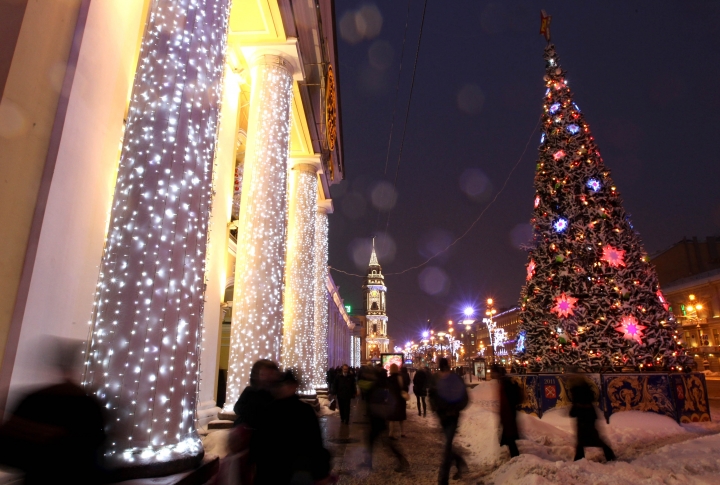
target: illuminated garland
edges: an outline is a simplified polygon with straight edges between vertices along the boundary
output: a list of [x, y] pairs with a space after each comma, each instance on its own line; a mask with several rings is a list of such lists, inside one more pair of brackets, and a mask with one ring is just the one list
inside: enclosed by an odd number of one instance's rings
[[308, 395], [315, 394], [313, 375], [314, 366], [315, 336], [314, 318], [315, 312], [315, 238], [318, 188], [316, 166], [305, 163], [299, 163], [290, 170], [288, 221], [288, 238], [285, 279], [283, 344], [282, 349], [282, 367], [296, 370], [299, 383], [298, 393]]
[[198, 379], [199, 334], [203, 309], [204, 276], [212, 171], [220, 106], [228, 16], [229, 0], [154, 0], [151, 6], [133, 88], [105, 248], [100, 271], [92, 323], [92, 333], [84, 383], [96, 394], [107, 410], [108, 458], [112, 466], [157, 464], [183, 458], [199, 457], [203, 451], [194, 424]]
[[292, 93], [292, 78], [289, 66], [281, 57], [266, 55], [256, 59], [251, 68], [253, 81], [249, 110], [247, 144], [243, 168], [242, 201], [238, 222], [237, 250], [232, 322], [225, 411], [230, 413], [242, 390], [249, 384], [251, 365], [259, 359], [266, 358], [279, 362], [283, 320], [282, 297], [286, 246], [287, 171]]
[[328, 367], [328, 303], [327, 281], [328, 277], [328, 214], [325, 208], [321, 207], [316, 211], [315, 222], [315, 266], [314, 270], [315, 286], [314, 341], [314, 385], [316, 389], [327, 387], [325, 377]]

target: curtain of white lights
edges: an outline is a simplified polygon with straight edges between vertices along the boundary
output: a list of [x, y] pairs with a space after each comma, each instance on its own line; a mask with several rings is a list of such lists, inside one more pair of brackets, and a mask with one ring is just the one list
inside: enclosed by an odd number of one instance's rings
[[288, 219], [288, 236], [285, 279], [283, 344], [282, 349], [282, 366], [287, 369], [291, 368], [295, 370], [299, 379], [298, 393], [305, 395], [315, 394], [313, 375], [315, 346], [314, 342], [315, 288], [315, 256], [316, 252], [315, 241], [318, 189], [317, 168], [313, 164], [297, 163], [290, 172]]
[[327, 388], [326, 375], [328, 368], [328, 319], [329, 305], [327, 285], [328, 275], [328, 219], [327, 208], [319, 207], [315, 215], [315, 239], [314, 286], [315, 290], [314, 329], [314, 366], [313, 379], [315, 388]]
[[282, 297], [286, 247], [287, 182], [292, 84], [291, 66], [281, 56], [263, 55], [254, 60], [251, 69], [253, 84], [250, 101], [247, 140], [242, 183], [242, 200], [238, 222], [237, 250], [229, 362], [225, 411], [231, 411], [242, 391], [249, 383], [251, 365], [259, 359], [267, 358], [279, 362], [282, 339], [283, 319]]
[[162, 462], [202, 454], [202, 446], [196, 434], [194, 423], [198, 375], [199, 336], [203, 306], [205, 259], [213, 162], [221, 96], [229, 0], [154, 0], [150, 9], [133, 88], [106, 243], [99, 278], [85, 382], [104, 404], [108, 411], [109, 459], [122, 463]]

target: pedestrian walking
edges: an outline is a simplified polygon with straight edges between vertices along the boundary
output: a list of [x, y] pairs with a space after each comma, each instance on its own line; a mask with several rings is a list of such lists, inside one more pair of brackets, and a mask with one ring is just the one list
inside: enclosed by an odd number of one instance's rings
[[498, 391], [499, 395], [498, 399], [500, 407], [500, 423], [501, 429], [500, 446], [508, 446], [511, 458], [520, 455], [516, 442], [519, 438], [519, 428], [517, 422], [517, 410], [522, 401], [522, 392], [518, 385], [509, 378], [506, 374], [506, 370], [502, 366], [494, 365], [491, 369], [491, 378], [498, 381]]
[[293, 372], [289, 370], [281, 375], [280, 381], [273, 392], [275, 399], [267, 406], [267, 410], [257, 428], [258, 441], [257, 473], [253, 485], [319, 484], [332, 483], [335, 478], [330, 476], [331, 464], [331, 455], [324, 446], [318, 418], [310, 405], [300, 400], [296, 393], [298, 386], [297, 380]]
[[343, 365], [340, 373], [336, 375], [331, 391], [335, 396], [338, 402], [339, 412], [340, 410], [341, 423], [349, 425], [351, 401], [357, 394], [357, 390], [355, 378], [349, 371], [348, 365]]
[[584, 447], [598, 447], [602, 448], [607, 461], [614, 461], [616, 457], [613, 451], [607, 443], [601, 437], [596, 427], [597, 413], [593, 404], [594, 398], [594, 394], [590, 383], [586, 377], [576, 372], [569, 379], [570, 394], [572, 405], [570, 412], [570, 416], [576, 418], [576, 428], [577, 436], [575, 461], [585, 458]]
[[258, 461], [262, 456], [259, 445], [257, 431], [261, 424], [265, 422], [268, 407], [274, 400], [273, 393], [280, 377], [278, 366], [270, 360], [262, 359], [253, 364], [250, 375], [250, 385], [244, 389], [233, 409], [237, 417], [232, 431], [228, 439], [228, 443], [231, 454], [236, 458], [236, 469], [234, 473], [239, 473], [239, 480], [242, 485], [252, 484], [255, 477], [256, 468]]
[[409, 463], [401, 451], [396, 441], [390, 440], [387, 434], [387, 421], [392, 409], [394, 405], [393, 400], [388, 390], [388, 377], [385, 369], [378, 365], [376, 369], [373, 369], [375, 375], [373, 379], [369, 380], [372, 384], [367, 393], [368, 408], [368, 412], [370, 420], [370, 429], [367, 440], [367, 457], [362, 466], [372, 469], [372, 459], [374, 447], [379, 441], [389, 448], [396, 458], [398, 463], [395, 472], [403, 472], [409, 470]]
[[427, 390], [429, 374], [429, 368], [427, 367], [424, 369], [418, 369], [413, 378], [413, 391], [416, 396], [418, 413], [419, 416], [426, 416], [426, 412], [427, 408], [426, 401]]
[[404, 422], [407, 418], [406, 409], [406, 402], [410, 398], [405, 388], [405, 382], [399, 368], [395, 363], [390, 366], [390, 375], [388, 383], [388, 388], [391, 401], [393, 405], [388, 418], [390, 425], [390, 439], [398, 439], [396, 429], [399, 429], [399, 437], [407, 437], [404, 433]]
[[439, 362], [439, 372], [434, 376], [430, 391], [430, 399], [432, 408], [438, 416], [445, 438], [444, 452], [438, 480], [439, 485], [448, 485], [450, 470], [454, 461], [458, 472], [453, 476], [453, 480], [459, 480], [468, 468], [466, 463], [462, 456], [453, 450], [453, 442], [459, 422], [461, 412], [467, 405], [469, 400], [465, 384], [457, 374], [451, 372], [450, 367], [446, 358], [441, 358]]

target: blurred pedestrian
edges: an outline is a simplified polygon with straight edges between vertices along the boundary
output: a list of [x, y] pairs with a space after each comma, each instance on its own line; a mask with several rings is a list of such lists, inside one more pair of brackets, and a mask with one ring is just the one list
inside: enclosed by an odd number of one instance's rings
[[399, 429], [399, 437], [405, 437], [403, 422], [407, 419], [406, 406], [406, 402], [410, 398], [405, 388], [405, 382], [397, 364], [390, 365], [390, 374], [388, 384], [389, 395], [393, 406], [388, 417], [390, 424], [390, 432], [389, 430], [390, 439], [398, 439], [396, 429]]
[[519, 438], [519, 428], [517, 422], [517, 410], [522, 401], [522, 392], [518, 385], [509, 378], [504, 367], [497, 365], [493, 365], [491, 369], [491, 378], [498, 381], [501, 435], [500, 440], [500, 446], [508, 446], [511, 458], [520, 455], [516, 442]]
[[369, 388], [367, 396], [370, 421], [370, 429], [367, 441], [367, 457], [363, 464], [364, 467], [372, 468], [372, 459], [374, 447], [379, 440], [388, 447], [396, 458], [398, 463], [395, 472], [403, 472], [409, 470], [409, 462], [402, 453], [395, 441], [389, 439], [386, 432], [388, 417], [391, 413], [395, 404], [388, 389], [388, 378], [387, 373], [383, 367], [379, 364], [374, 370], [375, 377], [371, 380], [373, 386]]
[[443, 460], [440, 469], [438, 483], [442, 485], [448, 485], [450, 470], [454, 461], [458, 472], [453, 476], [453, 480], [459, 480], [468, 468], [466, 463], [462, 456], [453, 450], [453, 442], [459, 422], [461, 412], [467, 405], [469, 401], [466, 386], [460, 377], [451, 371], [446, 357], [439, 360], [439, 372], [434, 376], [430, 391], [431, 406], [439, 418], [442, 429], [446, 439], [444, 449]]
[[0, 463], [25, 471], [24, 483], [28, 485], [61, 483], [87, 485], [105, 483], [108, 477], [103, 464], [103, 448], [105, 440], [103, 408], [100, 403], [76, 382], [75, 377], [81, 375], [80, 361], [84, 347], [83, 342], [57, 339], [51, 343], [52, 347], [41, 352], [54, 357], [52, 364], [60, 374], [61, 382], [32, 392], [23, 398], [0, 429]]
[[275, 363], [265, 358], [254, 363], [251, 369], [250, 380], [250, 385], [244, 389], [233, 409], [237, 417], [234, 424], [234, 428], [228, 439], [229, 451], [237, 457], [241, 484], [246, 485], [253, 483], [256, 468], [258, 461], [261, 457], [257, 431], [261, 424], [265, 422], [268, 407], [274, 400], [273, 392], [279, 379], [279, 369]]
[[598, 447], [602, 448], [607, 461], [614, 461], [616, 457], [613, 451], [600, 435], [596, 427], [597, 413], [593, 403], [594, 401], [594, 393], [591, 385], [588, 379], [573, 368], [572, 373], [568, 381], [572, 404], [570, 412], [570, 416], [576, 418], [576, 429], [577, 433], [576, 452], [574, 459], [576, 461], [585, 458], [584, 447]]
[[331, 456], [323, 444], [321, 431], [317, 416], [310, 405], [300, 400], [296, 393], [298, 386], [297, 380], [293, 372], [288, 370], [281, 375], [280, 381], [273, 391], [275, 399], [268, 406], [257, 431], [258, 441], [257, 471], [254, 485], [310, 485], [333, 482], [334, 478], [330, 476], [331, 466]]
[[418, 413], [419, 416], [426, 416], [426, 399], [428, 382], [429, 372], [429, 367], [424, 369], [418, 369], [413, 378], [413, 391], [416, 396]]
[[349, 425], [351, 401], [357, 394], [357, 390], [354, 376], [350, 374], [348, 365], [343, 365], [340, 373], [336, 375], [331, 392], [337, 398], [341, 419], [341, 423]]

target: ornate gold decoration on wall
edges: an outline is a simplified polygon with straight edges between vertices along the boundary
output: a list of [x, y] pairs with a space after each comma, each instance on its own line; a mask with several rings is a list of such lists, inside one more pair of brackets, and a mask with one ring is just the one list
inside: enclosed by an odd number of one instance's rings
[[337, 113], [336, 86], [332, 66], [329, 65], [328, 68], [326, 88], [326, 108], [325, 112], [326, 132], [328, 148], [332, 152], [335, 148], [337, 136]]

